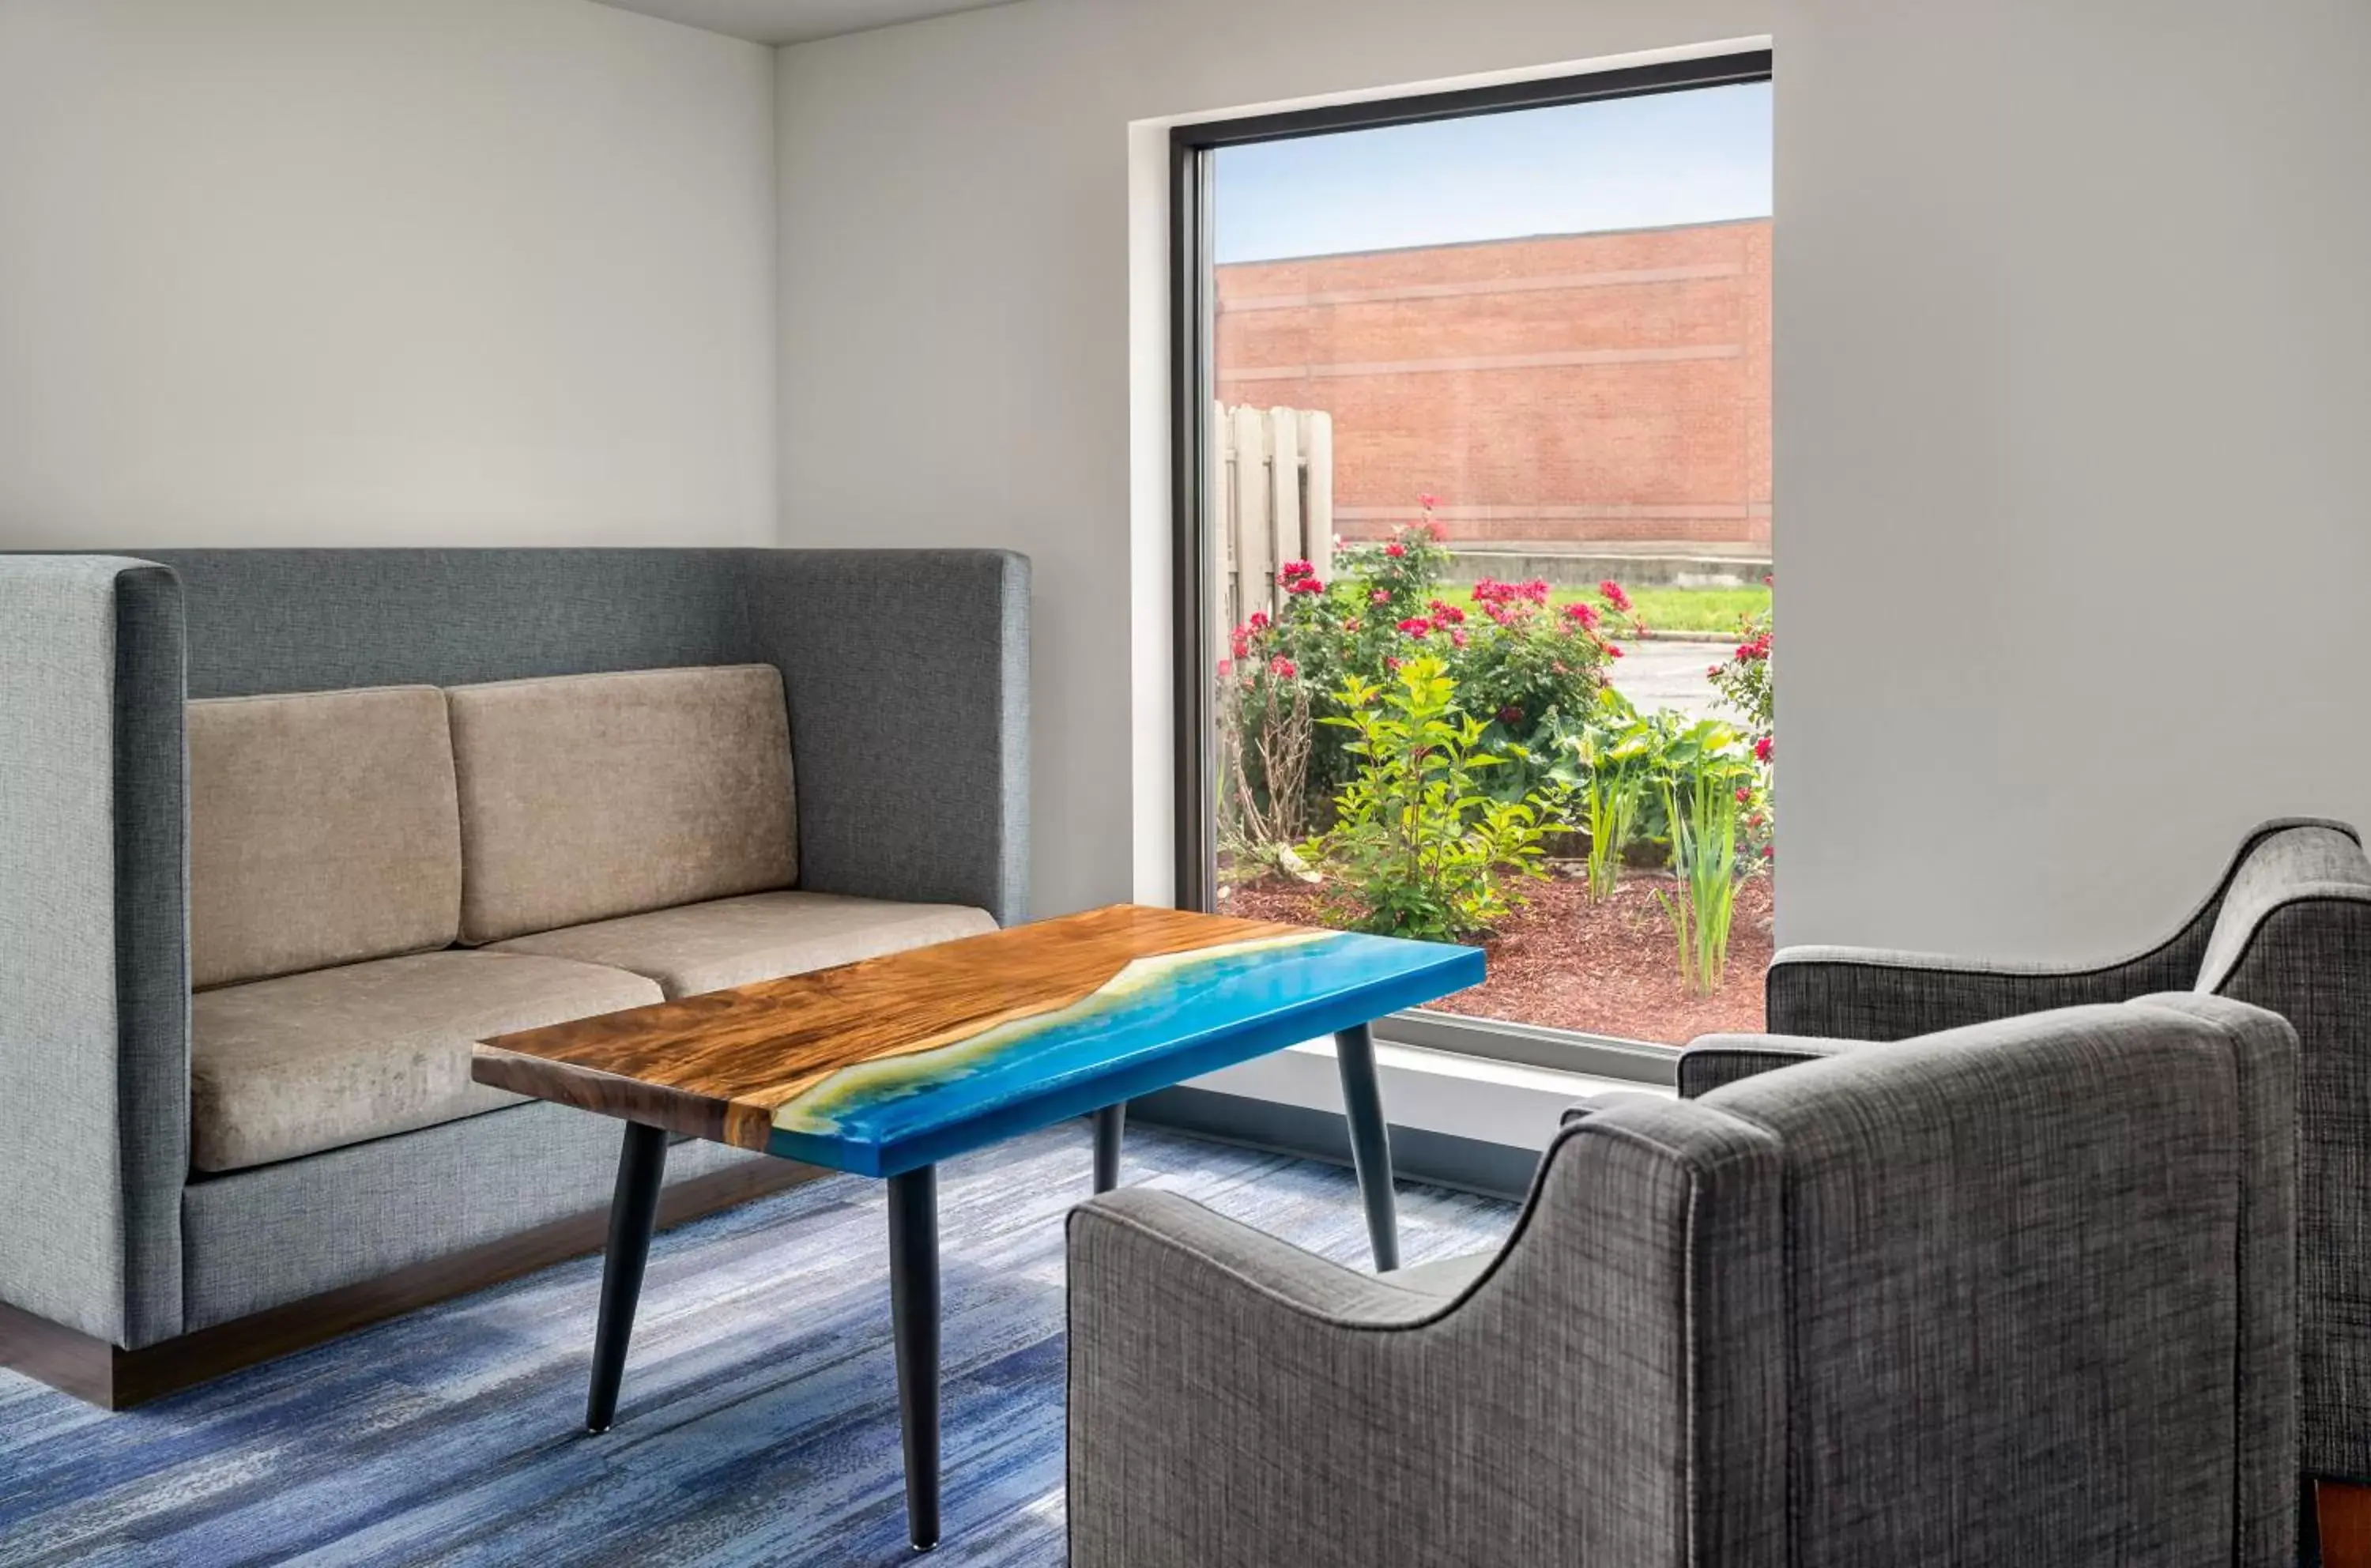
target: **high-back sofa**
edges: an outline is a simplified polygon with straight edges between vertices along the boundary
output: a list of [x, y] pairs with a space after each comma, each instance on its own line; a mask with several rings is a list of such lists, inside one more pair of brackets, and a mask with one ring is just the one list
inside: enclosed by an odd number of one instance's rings
[[[717, 549], [134, 551], [114, 556], [0, 556], [0, 1359], [99, 1402], [121, 1406], [351, 1325], [596, 1244], [618, 1147], [614, 1123], [560, 1106], [514, 1101], [467, 1081], [469, 1038], [931, 941], [1023, 917], [1025, 905], [1028, 566], [1007, 552]], [[670, 1218], [707, 1210], [787, 1180], [794, 1169], [700, 1144], [670, 1160]]]

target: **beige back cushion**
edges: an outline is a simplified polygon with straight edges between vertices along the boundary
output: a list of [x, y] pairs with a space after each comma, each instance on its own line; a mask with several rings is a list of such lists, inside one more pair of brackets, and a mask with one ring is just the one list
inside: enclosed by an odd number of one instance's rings
[[795, 879], [795, 825], [786, 708], [780, 673], [770, 664], [659, 670], [507, 682], [449, 689], [466, 870], [461, 940], [474, 945], [650, 909], [787, 886]]
[[191, 982], [198, 988], [448, 946], [457, 935], [462, 881], [456, 781], [445, 697], [430, 686], [197, 700], [188, 705]]

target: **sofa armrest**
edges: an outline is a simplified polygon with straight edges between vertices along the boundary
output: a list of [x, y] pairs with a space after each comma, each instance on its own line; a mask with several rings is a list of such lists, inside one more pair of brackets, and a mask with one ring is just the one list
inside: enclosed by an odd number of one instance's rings
[[751, 551], [748, 604], [753, 643], [782, 671], [788, 700], [800, 836], [800, 886], [815, 891], [908, 901], [954, 903], [985, 908], [1003, 926], [1028, 917], [1029, 562], [1016, 553], [990, 550], [785, 550]]
[[182, 611], [178, 580], [165, 568], [118, 557], [0, 557], [0, 1299], [58, 1324], [132, 1348], [177, 1333], [181, 1326], [179, 1196], [189, 1163]]
[[1677, 1088], [1681, 1099], [1694, 1100], [1718, 1088], [1783, 1067], [1845, 1053], [1866, 1041], [1773, 1034], [1718, 1034], [1699, 1037], [1683, 1049], [1677, 1066]]

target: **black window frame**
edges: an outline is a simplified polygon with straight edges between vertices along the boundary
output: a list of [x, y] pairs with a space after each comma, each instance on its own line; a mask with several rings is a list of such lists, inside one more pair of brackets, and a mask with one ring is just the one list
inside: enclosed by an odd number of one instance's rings
[[[1213, 276], [1210, 241], [1213, 154], [1227, 147], [1355, 131], [1772, 80], [1773, 52], [1764, 49], [1540, 79], [1182, 124], [1171, 128], [1169, 146], [1172, 447], [1174, 871], [1176, 906], [1209, 911], [1216, 905], [1217, 876], [1213, 659], [1207, 609], [1215, 590], [1204, 490], [1208, 469], [1213, 311], [1205, 291]], [[1437, 1012], [1409, 1012], [1381, 1026], [1387, 1039], [1462, 1055], [1645, 1082], [1671, 1082], [1678, 1050], [1671, 1046]]]

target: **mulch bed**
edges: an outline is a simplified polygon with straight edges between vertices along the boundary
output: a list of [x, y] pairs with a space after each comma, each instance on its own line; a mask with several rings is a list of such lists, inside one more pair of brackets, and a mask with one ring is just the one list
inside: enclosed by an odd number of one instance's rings
[[[1613, 897], [1602, 905], [1590, 902], [1578, 865], [1557, 865], [1550, 881], [1529, 883], [1531, 902], [1485, 943], [1490, 975], [1485, 984], [1429, 1005], [1439, 1010], [1675, 1044], [1711, 1032], [1759, 1032], [1764, 1026], [1763, 976], [1773, 953], [1772, 886], [1766, 875], [1748, 880], [1738, 888], [1726, 985], [1710, 997], [1694, 995], [1681, 983], [1671, 925], [1654, 894], [1673, 884], [1667, 872], [1629, 870]], [[1219, 907], [1223, 914], [1317, 925], [1318, 891], [1286, 879], [1272, 877], [1223, 891]]]

